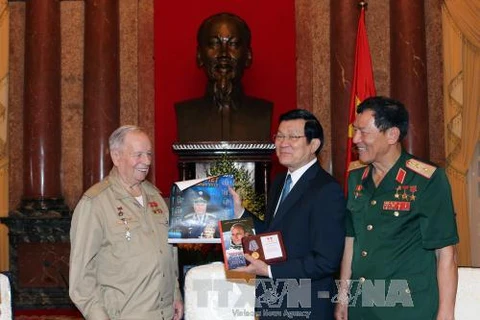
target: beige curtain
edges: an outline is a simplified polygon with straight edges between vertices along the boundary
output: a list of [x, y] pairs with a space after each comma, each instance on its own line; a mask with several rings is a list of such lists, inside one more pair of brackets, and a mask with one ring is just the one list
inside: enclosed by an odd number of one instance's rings
[[[8, 168], [7, 147], [6, 143], [7, 139], [7, 117], [8, 95], [8, 70], [9, 26], [8, 4], [7, 0], [0, 0], [0, 216], [8, 216]], [[7, 229], [5, 225], [0, 225], [0, 271], [4, 270], [8, 270], [8, 244]]]
[[451, 184], [453, 197], [460, 237], [460, 243], [458, 248], [459, 256], [459, 265], [471, 265], [471, 256], [470, 235], [467, 192], [467, 172], [470, 165], [475, 148], [480, 138], [480, 0], [444, 0], [442, 7], [443, 44], [444, 54], [444, 97], [446, 164], [447, 173]]

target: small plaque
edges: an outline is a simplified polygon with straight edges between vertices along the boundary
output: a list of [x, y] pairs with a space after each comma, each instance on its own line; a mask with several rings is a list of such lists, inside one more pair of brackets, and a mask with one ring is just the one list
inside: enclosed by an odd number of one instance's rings
[[244, 253], [250, 254], [254, 259], [260, 259], [264, 261], [268, 264], [284, 261], [286, 260], [286, 253], [281, 233], [278, 231], [274, 232], [264, 233], [261, 234], [246, 236], [242, 239]]

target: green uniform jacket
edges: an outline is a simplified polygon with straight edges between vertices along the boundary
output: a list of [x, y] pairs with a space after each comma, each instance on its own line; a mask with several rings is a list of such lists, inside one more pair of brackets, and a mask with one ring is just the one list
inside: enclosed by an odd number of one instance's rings
[[173, 319], [173, 299], [181, 300], [177, 279], [177, 270], [172, 247], [167, 243], [168, 225], [168, 209], [157, 188], [147, 181], [142, 182], [141, 186], [144, 206], [140, 205], [137, 200], [127, 193], [120, 183], [117, 169], [114, 168], [106, 179], [90, 188], [81, 199], [74, 212], [70, 234], [71, 240], [70, 273], [69, 293], [72, 300], [87, 319], [101, 320], [105, 319], [130, 320]]
[[349, 319], [427, 320], [435, 319], [438, 306], [438, 293], [435, 249], [441, 248], [458, 243], [458, 237], [449, 183], [443, 170], [416, 160], [413, 156], [403, 151], [399, 159], [382, 180], [379, 186], [375, 187], [372, 177], [372, 166], [365, 166], [349, 171], [348, 190], [347, 237], [354, 237], [352, 270], [351, 307], [349, 311]]

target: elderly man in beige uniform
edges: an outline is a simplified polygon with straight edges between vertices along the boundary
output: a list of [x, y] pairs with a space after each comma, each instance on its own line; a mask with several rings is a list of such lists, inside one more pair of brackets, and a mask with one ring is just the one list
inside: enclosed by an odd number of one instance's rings
[[152, 159], [151, 143], [147, 135], [136, 126], [122, 126], [110, 135], [109, 146], [114, 167], [104, 180], [87, 190], [78, 204], [73, 215], [71, 230], [70, 283], [69, 293], [72, 300], [86, 319], [102, 320], [107, 319], [125, 320], [138, 319], [171, 319], [180, 320], [183, 315], [183, 305], [178, 285], [176, 265], [172, 248], [167, 242], [168, 226], [168, 209], [157, 188], [145, 179]]

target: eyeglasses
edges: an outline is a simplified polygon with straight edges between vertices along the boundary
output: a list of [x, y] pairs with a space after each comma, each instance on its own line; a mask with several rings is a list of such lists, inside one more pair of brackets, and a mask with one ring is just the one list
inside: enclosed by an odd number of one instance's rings
[[273, 135], [273, 141], [278, 141], [280, 142], [285, 140], [288, 141], [295, 142], [299, 140], [301, 138], [305, 137], [305, 135], [289, 135], [277, 134]]

